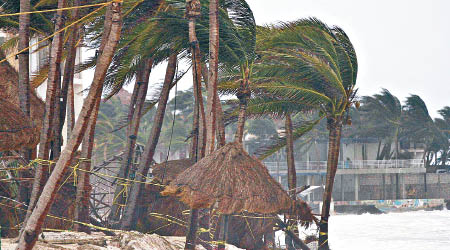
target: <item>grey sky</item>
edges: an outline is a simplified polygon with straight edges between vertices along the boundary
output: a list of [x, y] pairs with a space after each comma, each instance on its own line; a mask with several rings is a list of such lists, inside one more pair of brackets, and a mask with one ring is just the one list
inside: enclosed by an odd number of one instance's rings
[[403, 101], [408, 94], [417, 94], [424, 99], [432, 116], [437, 116], [437, 110], [445, 106], [450, 106], [450, 30], [448, 26], [450, 22], [450, 0], [444, 0], [300, 0], [248, 0], [258, 24], [274, 23], [278, 21], [289, 21], [305, 17], [314, 16], [331, 25], [338, 25], [346, 31], [354, 45], [358, 56], [359, 68], [357, 84], [361, 95], [371, 95], [377, 92], [382, 88], [386, 88]]
[[[253, 11], [258, 25], [287, 21], [314, 16], [331, 25], [338, 25], [346, 31], [355, 47], [359, 62], [358, 85], [360, 95], [371, 95], [379, 92], [382, 88], [386, 88], [403, 101], [410, 94], [417, 94], [424, 99], [432, 116], [437, 117], [437, 110], [445, 106], [450, 106], [450, 30], [448, 26], [450, 22], [450, 0], [303, 0], [247, 0]], [[165, 65], [163, 64], [154, 69], [151, 75], [150, 82], [160, 82], [164, 76]], [[193, 84], [190, 71], [180, 83], [179, 89], [187, 89]], [[132, 86], [127, 86], [128, 91], [132, 91]]]

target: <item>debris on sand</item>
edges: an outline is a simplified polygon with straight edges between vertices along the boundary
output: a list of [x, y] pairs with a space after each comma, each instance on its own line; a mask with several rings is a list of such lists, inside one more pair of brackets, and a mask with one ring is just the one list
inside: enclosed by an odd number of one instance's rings
[[[67, 232], [45, 232], [39, 236], [39, 239], [34, 249], [39, 250], [49, 249], [68, 250], [117, 250], [121, 249], [132, 250], [146, 250], [150, 249], [155, 250], [177, 250], [184, 249], [185, 241], [185, 237], [164, 236], [160, 236], [156, 234], [146, 234], [135, 232], [123, 232], [116, 233], [116, 236], [106, 236], [105, 234], [96, 232], [91, 234], [87, 234], [82, 232]], [[8, 239], [3, 238], [1, 241], [1, 249], [6, 250], [15, 250], [17, 243], [17, 239], [10, 238]], [[241, 249], [228, 244], [225, 249], [230, 250], [237, 250]], [[203, 250], [205, 249], [202, 245], [197, 245], [196, 250]]]

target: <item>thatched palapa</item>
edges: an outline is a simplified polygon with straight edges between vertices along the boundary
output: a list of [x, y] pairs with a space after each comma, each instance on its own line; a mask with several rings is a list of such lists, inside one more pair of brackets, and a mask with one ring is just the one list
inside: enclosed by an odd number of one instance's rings
[[154, 165], [152, 168], [152, 174], [157, 181], [162, 184], [166, 185], [176, 178], [178, 174], [179, 174], [194, 164], [194, 161], [190, 159], [181, 159], [177, 160], [173, 160]]
[[33, 125], [30, 119], [21, 111], [19, 107], [8, 101], [4, 99], [0, 99], [0, 151], [6, 151], [15, 150], [23, 148], [28, 148], [35, 147], [39, 140], [39, 131], [37, 127]]
[[188, 170], [183, 172], [165, 188], [161, 195], [177, 195], [181, 201], [185, 203], [194, 209], [210, 207], [217, 202], [217, 209], [219, 213], [226, 214], [236, 214], [244, 211], [256, 213], [274, 213], [291, 207], [292, 201], [286, 192], [282, 189], [281, 185], [272, 178], [264, 165], [258, 160], [250, 156], [243, 148], [241, 143], [237, 142], [233, 142], [226, 145], [212, 153], [198, 162]]
[[186, 227], [148, 214], [155, 213], [162, 215], [168, 215], [182, 221], [186, 221], [188, 217], [182, 213], [189, 208], [175, 197], [163, 197], [159, 194], [163, 189], [160, 184], [166, 185], [176, 178], [177, 175], [193, 165], [193, 161], [189, 159], [182, 159], [165, 162], [152, 166], [152, 173], [154, 177], [150, 185], [146, 183], [142, 199], [139, 200], [138, 205], [138, 212], [143, 216], [138, 216], [137, 230], [143, 232], [149, 232], [156, 233], [160, 235], [171, 236], [185, 236], [186, 232]]
[[[6, 100], [19, 107], [18, 73], [17, 70], [6, 61], [1, 63], [0, 64], [0, 99]], [[37, 95], [35, 91], [36, 86], [32, 86], [30, 93], [30, 106], [31, 118], [32, 122], [36, 125], [39, 131], [41, 129], [44, 117], [44, 113], [45, 105], [43, 101]], [[0, 58], [5, 58], [4, 52], [0, 49]]]

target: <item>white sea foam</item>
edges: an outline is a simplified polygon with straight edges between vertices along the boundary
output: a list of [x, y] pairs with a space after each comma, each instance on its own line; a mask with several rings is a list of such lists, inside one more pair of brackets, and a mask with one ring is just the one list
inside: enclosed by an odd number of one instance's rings
[[[450, 210], [443, 210], [441, 211], [420, 211], [382, 214], [378, 215], [373, 214], [353, 215], [332, 215], [330, 218], [329, 231], [329, 239], [331, 250], [417, 250], [450, 250]], [[282, 233], [278, 231], [277, 236], [277, 242], [284, 246], [284, 237]], [[307, 234], [311, 234], [315, 231], [311, 228]]]
[[419, 211], [399, 213], [393, 213], [377, 215], [372, 214], [354, 215], [339, 215], [331, 216], [329, 228], [330, 238], [329, 237], [330, 247], [334, 250], [338, 250], [342, 249], [351, 250], [355, 249], [376, 250], [380, 249], [385, 250], [408, 250], [417, 249], [424, 250], [428, 249], [433, 250], [450, 249], [450, 210], [444, 210], [442, 211]]

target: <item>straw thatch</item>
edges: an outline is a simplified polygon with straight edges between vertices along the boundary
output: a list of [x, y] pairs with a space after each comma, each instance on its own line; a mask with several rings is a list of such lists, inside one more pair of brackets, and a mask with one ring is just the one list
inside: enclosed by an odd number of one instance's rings
[[[173, 180], [182, 172], [188, 169], [194, 163], [189, 159], [182, 159], [159, 164], [152, 167], [152, 173], [154, 177], [152, 182], [159, 185], [146, 184], [143, 196], [139, 201], [138, 208], [142, 215], [138, 217], [137, 228], [138, 231], [156, 233], [160, 235], [171, 236], [186, 236], [186, 227], [151, 215], [152, 212], [160, 215], [168, 215], [175, 218], [179, 221], [183, 221], [187, 223], [189, 217], [187, 213], [189, 207], [185, 204], [179, 201], [177, 197], [173, 196], [161, 196], [160, 193], [164, 188], [158, 184], [168, 185]], [[262, 249], [262, 239], [264, 234], [272, 232], [275, 222], [272, 218], [276, 214], [257, 214], [244, 212], [231, 217], [229, 223], [228, 242], [238, 247], [251, 250]], [[297, 209], [295, 213], [301, 215], [302, 219], [312, 218], [311, 211], [304, 202], [298, 201], [299, 207], [304, 207], [299, 204], [307, 206], [303, 210]], [[202, 216], [203, 212], [201, 212], [200, 221], [199, 220], [200, 227], [207, 228], [209, 222], [207, 218]], [[214, 233], [214, 240], [218, 240], [219, 229]], [[290, 213], [293, 207], [290, 207], [285, 211]], [[305, 215], [301, 214], [301, 210], [305, 212]]]
[[137, 230], [143, 232], [151, 232], [166, 236], [186, 236], [186, 227], [155, 216], [148, 215], [154, 213], [162, 215], [168, 215], [177, 219], [177, 221], [188, 221], [188, 214], [184, 214], [182, 213], [190, 208], [181, 202], [176, 197], [170, 196], [164, 197], [159, 194], [164, 189], [160, 184], [166, 185], [172, 181], [177, 175], [193, 165], [193, 161], [189, 159], [182, 159], [165, 162], [152, 166], [152, 174], [154, 178], [150, 184], [146, 184], [142, 199], [138, 200], [138, 212], [144, 216], [138, 216]]
[[182, 172], [193, 165], [194, 164], [193, 160], [189, 159], [181, 159], [179, 160], [173, 160], [154, 165], [152, 168], [152, 174], [157, 181], [162, 184], [166, 185], [176, 178], [178, 174]]
[[[18, 82], [18, 73], [15, 68], [11, 66], [8, 62], [2, 62], [0, 65], [0, 99], [7, 100], [13, 104], [19, 107]], [[43, 101], [38, 97], [33, 87], [30, 92], [30, 108], [31, 118], [32, 122], [36, 125], [38, 130], [40, 130], [43, 122], [45, 106]], [[4, 58], [4, 52], [0, 50], [0, 58]]]
[[258, 213], [275, 213], [281, 210], [291, 208], [292, 202], [287, 193], [282, 189], [281, 185], [272, 178], [264, 165], [258, 160], [252, 157], [243, 149], [242, 144], [235, 142], [226, 145], [204, 158], [187, 170], [178, 175], [162, 193], [162, 195], [177, 195], [181, 201], [193, 208], [206, 208], [210, 207], [217, 202], [217, 209], [219, 213], [228, 214], [236, 214], [244, 211]]
[[21, 111], [19, 107], [8, 101], [4, 99], [0, 99], [0, 151], [6, 151], [15, 150], [23, 148], [29, 148], [34, 147], [38, 144], [39, 140], [39, 131], [38, 129], [25, 114]]

